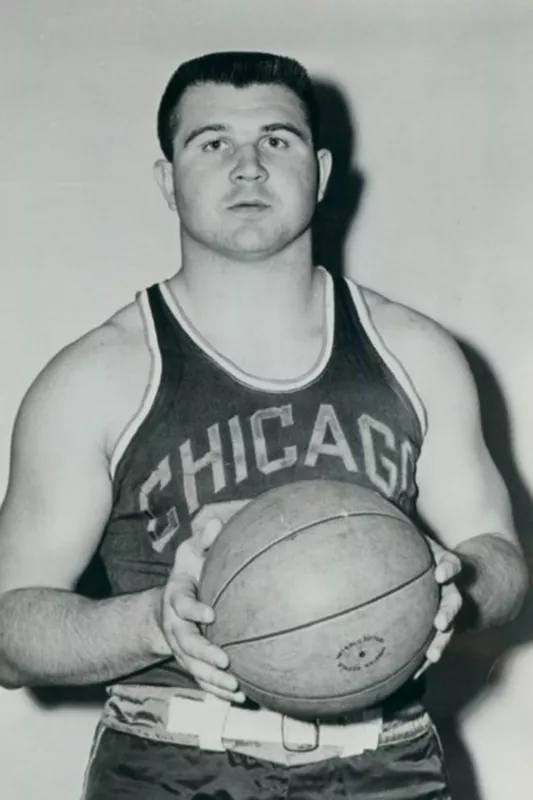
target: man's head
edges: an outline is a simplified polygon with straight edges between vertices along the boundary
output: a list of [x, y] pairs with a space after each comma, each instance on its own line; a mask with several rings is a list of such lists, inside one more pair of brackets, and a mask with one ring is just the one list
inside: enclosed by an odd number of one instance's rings
[[167, 85], [160, 102], [157, 121], [157, 131], [162, 152], [169, 161], [173, 161], [174, 139], [179, 122], [180, 102], [188, 88], [206, 83], [224, 84], [240, 88], [264, 84], [281, 86], [291, 91], [300, 102], [309, 127], [314, 145], [318, 147], [319, 125], [319, 111], [310, 77], [304, 67], [295, 60], [284, 56], [255, 52], [217, 52], [204, 55], [181, 64], [173, 74]]
[[177, 210], [180, 219], [182, 247], [185, 257], [190, 257], [194, 247], [236, 260], [259, 261], [280, 253], [297, 241], [309, 243], [308, 232], [315, 208], [325, 192], [331, 164], [330, 153], [316, 148], [318, 117], [311, 82], [304, 69], [291, 59], [255, 53], [224, 53], [208, 55], [182, 65], [173, 75], [164, 93], [159, 112], [159, 138], [166, 158], [156, 162], [156, 178], [171, 209]]

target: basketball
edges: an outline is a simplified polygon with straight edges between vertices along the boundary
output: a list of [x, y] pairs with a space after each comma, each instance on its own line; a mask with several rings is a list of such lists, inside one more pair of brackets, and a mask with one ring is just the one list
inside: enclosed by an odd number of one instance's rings
[[264, 707], [295, 717], [315, 719], [352, 712], [377, 704], [403, 685], [421, 664], [434, 633], [433, 625], [441, 594], [434, 577], [434, 561], [427, 540], [404, 514], [375, 491], [343, 482], [309, 480], [270, 490], [248, 504], [225, 525], [207, 554], [200, 581], [199, 598], [214, 609], [215, 621], [204, 629], [205, 635], [229, 654], [231, 670], [246, 695]]

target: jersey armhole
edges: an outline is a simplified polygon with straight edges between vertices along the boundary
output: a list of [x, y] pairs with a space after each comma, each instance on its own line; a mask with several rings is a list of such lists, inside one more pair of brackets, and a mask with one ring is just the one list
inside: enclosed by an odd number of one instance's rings
[[147, 291], [143, 290], [136, 295], [136, 302], [139, 308], [144, 332], [145, 340], [149, 350], [151, 359], [150, 375], [140, 406], [119, 437], [110, 458], [109, 471], [111, 479], [115, 477], [118, 465], [131, 441], [150, 412], [160, 385], [162, 372], [162, 360], [154, 321]]
[[427, 413], [423, 402], [417, 391], [413, 381], [404, 366], [387, 345], [375, 325], [366, 300], [359, 285], [353, 280], [346, 278], [346, 282], [348, 286], [361, 323], [371, 343], [392, 373], [406, 394], [411, 403], [419, 421], [423, 438], [427, 431]]

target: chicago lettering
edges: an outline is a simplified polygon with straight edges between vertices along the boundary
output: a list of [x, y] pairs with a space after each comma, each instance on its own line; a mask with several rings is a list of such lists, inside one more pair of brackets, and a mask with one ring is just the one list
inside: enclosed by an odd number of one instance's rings
[[[176, 507], [166, 512], [166, 520], [158, 519], [153, 509], [158, 493], [172, 481], [181, 485], [190, 518], [206, 503], [215, 501], [217, 494], [227, 486], [238, 485], [248, 478], [252, 469], [268, 475], [288, 469], [298, 462], [310, 470], [319, 469], [325, 459], [336, 459], [349, 474], [363, 473], [384, 496], [391, 498], [398, 492], [405, 492], [412, 483], [414, 470], [414, 454], [411, 442], [406, 439], [398, 441], [392, 429], [385, 423], [366, 413], [359, 415], [356, 426], [345, 432], [332, 404], [320, 404], [309, 436], [302, 439], [301, 423], [298, 432], [299, 446], [291, 438], [291, 428], [299, 423], [294, 417], [292, 403], [260, 409], [245, 420], [233, 415], [226, 423], [215, 423], [207, 428], [202, 445], [190, 439], [185, 440], [179, 447], [174, 461], [168, 453], [151, 473], [141, 487], [139, 495], [139, 508], [149, 517], [148, 530], [154, 549], [159, 553], [180, 528]], [[202, 482], [201, 493], [198, 478], [209, 473], [209, 480]], [[277, 445], [269, 441], [268, 432], [272, 441], [274, 429]]]

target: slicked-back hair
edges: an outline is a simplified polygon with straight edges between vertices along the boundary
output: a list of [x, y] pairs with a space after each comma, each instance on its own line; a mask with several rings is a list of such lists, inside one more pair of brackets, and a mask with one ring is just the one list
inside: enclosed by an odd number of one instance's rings
[[272, 84], [286, 87], [296, 95], [302, 104], [315, 146], [317, 146], [319, 123], [319, 112], [311, 80], [305, 68], [297, 61], [289, 57], [259, 52], [214, 52], [182, 63], [172, 75], [161, 98], [157, 120], [157, 130], [159, 142], [164, 156], [171, 162], [173, 158], [173, 144], [179, 118], [179, 103], [186, 90], [190, 87], [205, 83], [229, 84], [237, 88], [242, 88], [257, 84]]

